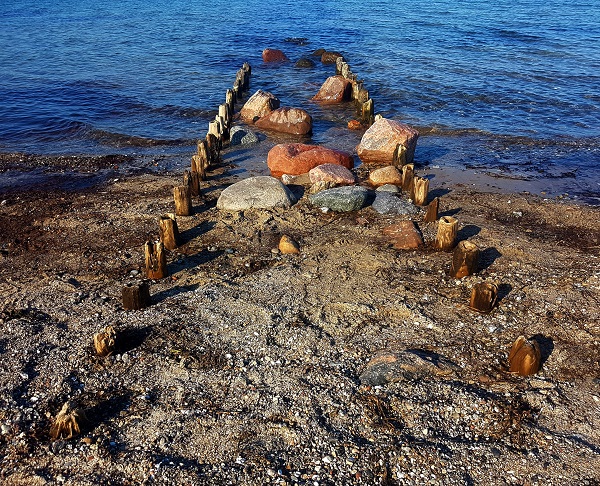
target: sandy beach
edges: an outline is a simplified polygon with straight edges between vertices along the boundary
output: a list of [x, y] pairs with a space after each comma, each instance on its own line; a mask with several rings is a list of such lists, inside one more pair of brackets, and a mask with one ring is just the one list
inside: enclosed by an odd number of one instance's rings
[[[157, 216], [173, 211], [172, 186], [180, 184], [180, 174], [107, 172], [120, 161], [111, 158], [27, 157], [3, 155], [2, 171], [43, 169], [54, 183], [31, 190], [21, 187], [0, 196], [0, 482], [13, 485], [96, 484], [597, 484], [600, 480], [600, 359], [600, 236], [598, 208], [526, 194], [486, 193], [469, 186], [431, 187], [440, 198], [440, 214], [459, 219], [459, 239], [475, 242], [483, 252], [478, 274], [458, 280], [448, 276], [451, 254], [432, 249], [436, 223], [420, 224], [427, 247], [409, 251], [396, 251], [381, 230], [398, 220], [367, 208], [351, 213], [322, 212], [303, 198], [289, 210], [222, 212], [215, 208], [220, 191], [234, 180], [224, 163], [210, 171], [192, 216], [177, 219], [185, 243], [167, 255], [170, 277], [150, 283], [152, 305], [141, 311], [124, 311], [121, 300], [122, 287], [144, 276], [143, 242], [158, 237]], [[541, 347], [542, 367], [538, 374], [524, 378], [508, 372], [508, 353], [519, 334], [535, 340]], [[49, 427], [67, 400], [86, 413], [79, 436], [52, 440]], [[483, 281], [499, 285], [498, 304], [490, 314], [478, 314], [468, 307], [472, 286]], [[93, 334], [113, 325], [120, 335], [118, 351], [102, 359], [93, 350]], [[67, 191], [57, 181], [75, 167], [80, 173], [103, 174], [104, 181]], [[274, 251], [283, 233], [300, 243], [300, 255], [285, 255]]]

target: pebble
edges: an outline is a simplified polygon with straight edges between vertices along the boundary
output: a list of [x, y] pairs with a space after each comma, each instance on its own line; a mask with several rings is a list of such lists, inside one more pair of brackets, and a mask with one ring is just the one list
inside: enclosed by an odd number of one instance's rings
[[0, 431], [2, 435], [7, 435], [11, 433], [12, 429], [9, 425], [4, 424], [0, 427]]

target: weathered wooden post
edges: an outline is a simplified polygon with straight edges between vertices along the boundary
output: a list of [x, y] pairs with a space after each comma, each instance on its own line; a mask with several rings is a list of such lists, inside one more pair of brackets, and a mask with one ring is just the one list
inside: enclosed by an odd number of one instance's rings
[[194, 194], [194, 189], [192, 195], [196, 196], [200, 194], [200, 187], [199, 180], [205, 180], [206, 176], [206, 172], [205, 167], [206, 163], [204, 158], [197, 154], [193, 154], [191, 162], [191, 172], [196, 175], [196, 179], [198, 180], [196, 192]]
[[219, 137], [222, 142], [223, 142], [229, 139], [229, 131], [226, 125], [226, 123], [223, 117], [219, 115], [216, 115], [214, 120], [218, 122]]
[[[208, 148], [208, 142], [206, 138], [199, 141], [197, 145], [197, 157], [195, 160], [195, 167], [196, 171], [200, 173], [203, 179], [206, 177], [205, 174], [206, 170], [210, 165], [210, 152]], [[194, 166], [192, 166], [192, 170], [194, 170]]]
[[414, 164], [406, 164], [402, 166], [402, 190], [410, 194], [412, 193], [412, 189], [414, 177]]
[[199, 173], [194, 171], [185, 170], [183, 176], [183, 185], [188, 186], [190, 190], [191, 196], [200, 196], [200, 180]]
[[191, 191], [189, 186], [176, 186], [173, 190], [175, 206], [175, 212], [177, 216], [190, 216], [192, 213], [192, 208]]
[[470, 302], [470, 308], [481, 313], [489, 313], [493, 308], [496, 302], [498, 289], [495, 284], [483, 282], [475, 285], [472, 290]]
[[233, 117], [233, 115], [235, 108], [235, 101], [236, 101], [234, 93], [232, 89], [228, 89], [226, 92], [225, 102], [229, 107], [230, 113]]
[[429, 180], [421, 177], [415, 176], [413, 180], [413, 200], [415, 205], [420, 206], [425, 206], [427, 203], [429, 188]]
[[443, 216], [438, 223], [438, 229], [434, 245], [436, 249], [444, 251], [449, 251], [453, 249], [455, 245], [458, 229], [458, 219], [448, 216]]
[[217, 139], [221, 140], [221, 131], [220, 122], [216, 119], [210, 122], [209, 123], [208, 134], [210, 134], [214, 135]]
[[168, 276], [168, 272], [166, 258], [166, 254], [164, 251], [164, 246], [162, 242], [158, 241], [153, 242], [151, 241], [147, 241], [144, 246], [145, 254], [146, 277], [150, 279], [161, 279]]
[[406, 155], [407, 149], [402, 143], [398, 143], [394, 152], [392, 165], [398, 168], [402, 168], [406, 163]]
[[428, 223], [437, 221], [438, 217], [439, 200], [436, 196], [427, 207], [427, 210], [423, 220], [424, 223]]
[[374, 104], [372, 99], [368, 99], [362, 106], [362, 119], [364, 124], [369, 125], [373, 124], [374, 118]]
[[221, 142], [219, 138], [212, 133], [208, 133], [205, 139], [207, 143], [207, 148], [210, 155], [208, 161], [210, 166], [218, 161], [221, 148]]
[[151, 301], [150, 298], [149, 287], [146, 282], [136, 283], [127, 283], [122, 289], [122, 302], [124, 310], [139, 310], [149, 306]]
[[354, 100], [358, 100], [359, 98], [359, 92], [364, 89], [363, 88], [363, 81], [361, 80], [357, 80], [352, 83], [352, 99]]
[[361, 81], [361, 85], [358, 91], [356, 98], [358, 102], [362, 105], [363, 104], [369, 100], [369, 94], [368, 90], [364, 89], [364, 88]]
[[472, 275], [477, 272], [478, 268], [480, 252], [477, 245], [469, 241], [465, 240], [458, 243], [453, 253], [452, 262], [450, 270], [450, 276], [457, 279], [466, 276]]
[[167, 213], [159, 217], [159, 237], [165, 248], [172, 251], [180, 245], [180, 237], [176, 220], [176, 215], [172, 213]]
[[538, 343], [534, 340], [529, 341], [522, 335], [517, 338], [512, 347], [509, 356], [509, 371], [524, 376], [534, 375], [538, 372], [541, 366], [541, 352]]
[[225, 103], [226, 104], [221, 104], [219, 107], [219, 115], [224, 121], [225, 126], [228, 130], [231, 124], [231, 119], [228, 105]]
[[344, 63], [344, 58], [341, 56], [340, 56], [336, 58], [336, 63], [335, 61], [336, 67], [336, 75], [341, 75], [342, 73], [342, 66]]

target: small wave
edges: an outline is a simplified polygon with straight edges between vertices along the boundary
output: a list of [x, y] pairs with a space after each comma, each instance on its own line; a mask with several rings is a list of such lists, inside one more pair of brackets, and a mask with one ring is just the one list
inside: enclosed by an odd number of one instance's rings
[[112, 146], [117, 148], [130, 147], [136, 147], [181, 146], [192, 145], [196, 143], [196, 140], [188, 139], [161, 139], [111, 132], [99, 129], [91, 129], [89, 132], [89, 137], [99, 143]]

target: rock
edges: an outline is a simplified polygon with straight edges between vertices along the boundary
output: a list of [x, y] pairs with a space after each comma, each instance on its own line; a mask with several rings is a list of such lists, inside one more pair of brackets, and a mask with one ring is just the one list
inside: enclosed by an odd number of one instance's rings
[[256, 176], [235, 183], [223, 190], [217, 202], [217, 208], [222, 210], [231, 211], [241, 211], [254, 208], [261, 209], [267, 209], [279, 207], [288, 208], [297, 201], [290, 190], [277, 179], [269, 176]]
[[310, 68], [315, 67], [315, 63], [311, 59], [304, 57], [302, 57], [295, 63], [295, 67], [300, 68]]
[[278, 247], [279, 251], [283, 254], [296, 254], [300, 253], [300, 248], [297, 242], [287, 235], [283, 235], [280, 240]]
[[230, 145], [247, 145], [256, 143], [260, 142], [258, 136], [252, 131], [244, 127], [240, 126], [233, 126], [230, 131]]
[[268, 48], [263, 50], [262, 55], [263, 62], [284, 62], [289, 61], [288, 57], [281, 50], [275, 49], [270, 49]]
[[415, 349], [409, 349], [401, 351], [383, 351], [375, 355], [367, 364], [359, 379], [363, 386], [379, 386], [389, 383], [452, 375], [456, 373], [460, 368], [448, 359], [434, 352]]
[[341, 53], [334, 51], [326, 51], [322, 53], [321, 58], [321, 62], [324, 64], [336, 64], [336, 61], [338, 57], [343, 57]]
[[312, 131], [312, 117], [304, 110], [296, 108], [279, 108], [268, 113], [255, 122], [255, 126], [262, 129], [269, 130], [296, 135], [309, 135]]
[[384, 192], [396, 194], [400, 193], [401, 191], [399, 187], [393, 184], [385, 184], [381, 186], [379, 186], [376, 190], [376, 192]]
[[392, 242], [395, 249], [402, 250], [417, 249], [423, 246], [423, 239], [419, 230], [413, 221], [402, 221], [383, 229], [383, 234]]
[[377, 186], [387, 184], [402, 185], [402, 175], [400, 171], [394, 166], [386, 166], [372, 171], [369, 175], [369, 181], [372, 185]]
[[357, 120], [351, 120], [349, 121], [348, 121], [347, 125], [350, 130], [359, 130], [365, 127]]
[[269, 92], [258, 90], [249, 98], [240, 111], [241, 118], [248, 123], [253, 123], [255, 119], [263, 116], [280, 107], [280, 100]]
[[310, 170], [309, 173], [310, 180], [313, 184], [319, 182], [332, 182], [341, 185], [349, 185], [355, 183], [355, 176], [348, 168], [335, 164], [322, 164]]
[[398, 144], [400, 144], [406, 147], [406, 163], [412, 163], [414, 158], [414, 152], [416, 147], [418, 136], [418, 132], [409, 126], [396, 121], [384, 118], [380, 118], [365, 132], [357, 148], [358, 156], [365, 165], [391, 165], [394, 161], [394, 153]]
[[312, 56], [321, 58], [322, 56], [326, 51], [325, 49], [321, 48], [314, 50], [313, 53], [310, 55]]
[[341, 76], [337, 75], [338, 76], [331, 76], [324, 82], [319, 91], [311, 100], [316, 101], [323, 103], [338, 103], [350, 100], [352, 90], [352, 86], [350, 82]]
[[352, 157], [347, 153], [315, 145], [311, 145], [298, 143], [278, 144], [270, 150], [267, 157], [267, 164], [273, 176], [278, 177], [284, 174], [297, 175], [309, 172], [313, 168], [325, 163], [329, 163], [341, 165], [349, 169], [353, 167], [354, 163]]
[[315, 206], [322, 208], [328, 208], [334, 211], [345, 212], [358, 210], [366, 206], [370, 202], [371, 192], [367, 188], [360, 186], [343, 186], [321, 191], [315, 194], [309, 195], [309, 201]]
[[325, 182], [326, 181], [321, 181], [313, 184], [308, 190], [308, 194], [315, 194], [324, 190], [329, 189], [336, 187], [336, 183], [334, 182], [329, 181]]
[[283, 174], [281, 177], [281, 181], [286, 185], [307, 185], [311, 184], [311, 182], [308, 173], [304, 173], [297, 175]]
[[373, 209], [380, 214], [397, 215], [412, 215], [417, 214], [419, 210], [410, 202], [401, 198], [394, 194], [387, 192], [376, 192], [376, 196], [372, 204]]

